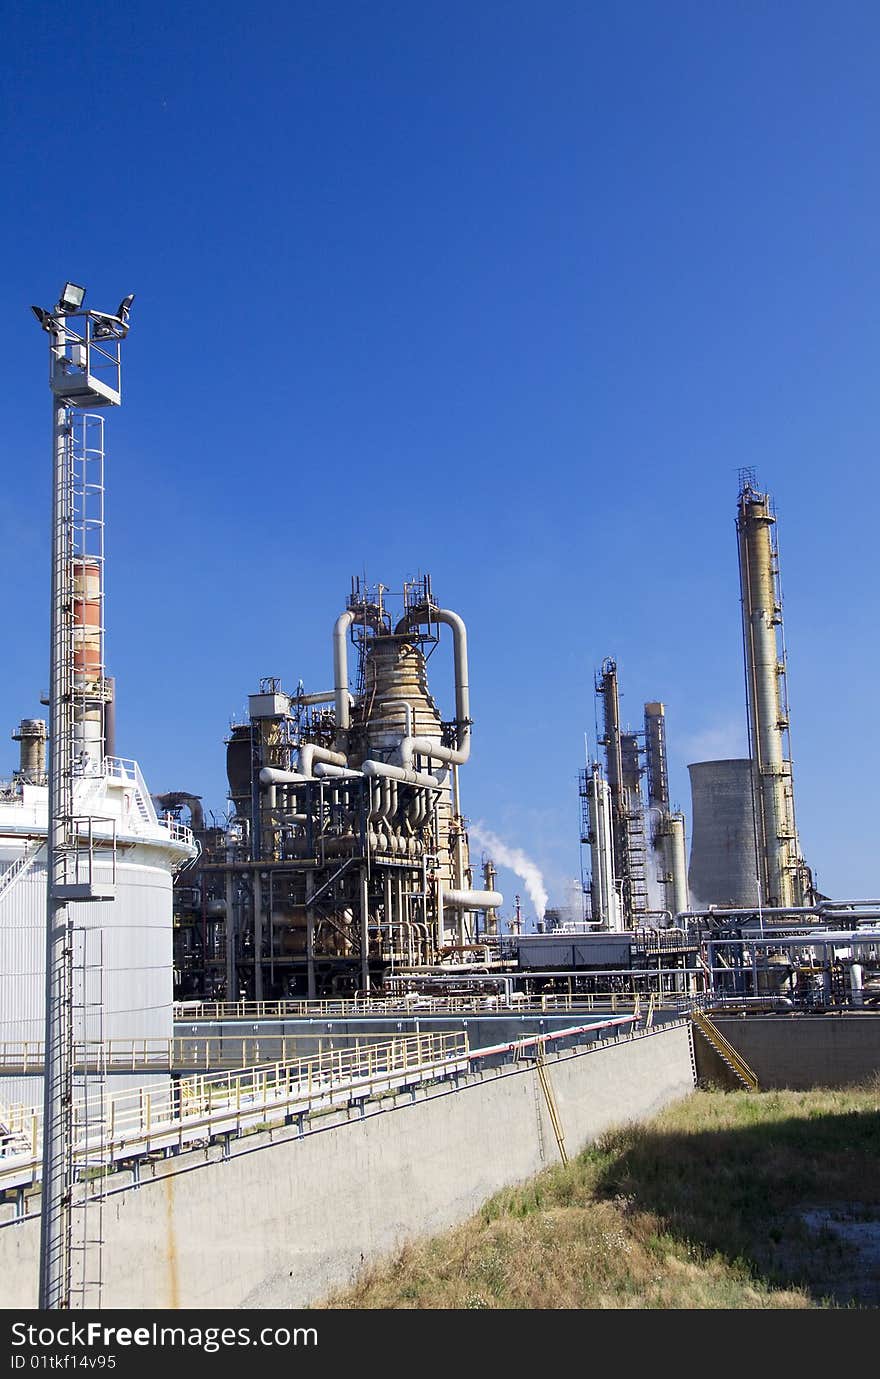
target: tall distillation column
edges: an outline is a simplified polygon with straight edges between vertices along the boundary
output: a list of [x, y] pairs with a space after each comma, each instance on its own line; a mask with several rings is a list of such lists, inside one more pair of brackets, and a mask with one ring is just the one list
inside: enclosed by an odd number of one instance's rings
[[684, 814], [670, 810], [666, 738], [665, 705], [661, 702], [649, 702], [644, 705], [646, 766], [649, 813], [655, 821], [652, 831], [652, 844], [659, 857], [661, 874], [667, 909], [674, 915], [688, 909], [687, 869]]
[[644, 860], [644, 838], [637, 744], [633, 734], [621, 734], [620, 723], [618, 680], [616, 662], [610, 657], [603, 661], [596, 689], [602, 701], [604, 734], [601, 741], [605, 748], [607, 781], [610, 797], [615, 876], [620, 884], [624, 924], [634, 924], [648, 908]]
[[582, 823], [581, 842], [590, 846], [590, 902], [591, 916], [594, 923], [615, 932], [623, 929], [621, 901], [618, 886], [615, 881], [611, 797], [609, 785], [602, 775], [599, 762], [595, 761], [580, 773], [580, 792], [582, 803]]
[[772, 907], [808, 904], [809, 880], [806, 868], [800, 856], [795, 821], [784, 646], [782, 642], [782, 612], [774, 515], [768, 494], [757, 491], [751, 471], [742, 471], [737, 513], [738, 547], [757, 853], [761, 902]]

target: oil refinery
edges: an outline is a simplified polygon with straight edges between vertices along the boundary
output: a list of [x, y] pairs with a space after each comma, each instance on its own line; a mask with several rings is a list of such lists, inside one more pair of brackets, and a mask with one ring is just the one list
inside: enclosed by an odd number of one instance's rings
[[[497, 933], [498, 891], [475, 887], [458, 779], [471, 754], [467, 632], [463, 617], [436, 604], [429, 576], [403, 586], [402, 605], [393, 617], [382, 585], [368, 591], [355, 579], [346, 606], [332, 625], [333, 690], [286, 693], [277, 678], [264, 679], [249, 700], [249, 721], [233, 725], [227, 744], [227, 767], [232, 815], [228, 828], [205, 829], [198, 801], [184, 792], [160, 795], [158, 805], [174, 814], [186, 806], [202, 851], [197, 865], [183, 875], [176, 895], [181, 995], [236, 998], [318, 997], [378, 991], [391, 968], [422, 969], [449, 959], [473, 959]], [[452, 640], [454, 657], [454, 715], [443, 721], [428, 686], [425, 654], [445, 628]], [[356, 653], [350, 674], [349, 642]]]
[[[105, 665], [104, 411], [121, 403], [120, 348], [129, 331], [132, 296], [111, 313], [84, 308], [85, 289], [68, 282], [53, 310], [33, 309], [49, 340], [53, 424], [48, 719], [22, 717], [13, 731], [19, 763], [0, 785], [0, 1259], [22, 1306], [292, 1306], [351, 1273], [357, 1261], [346, 1213], [379, 1250], [428, 1221], [455, 1219], [498, 1187], [531, 1171], [622, 1118], [640, 1116], [691, 1090], [709, 1057], [740, 1086], [773, 1085], [773, 1039], [795, 1038], [804, 1079], [846, 1039], [853, 1075], [873, 1066], [873, 1019], [880, 1006], [880, 901], [820, 895], [797, 833], [775, 510], [752, 471], [742, 471], [736, 509], [748, 756], [690, 763], [691, 820], [671, 796], [668, 719], [665, 701], [646, 699], [640, 724], [623, 723], [618, 659], [606, 655], [582, 702], [600, 706], [595, 755], [579, 774], [584, 893], [575, 911], [548, 910], [538, 933], [522, 933], [519, 903], [495, 889], [500, 859], [472, 854], [466, 809], [469, 773], [481, 770], [471, 711], [467, 610], [444, 607], [427, 572], [391, 587], [354, 577], [347, 598], [327, 589], [326, 682], [284, 689], [281, 677], [253, 675], [247, 710], [224, 738], [229, 814], [209, 820], [185, 760], [176, 789], [151, 795], [135, 759], [116, 755], [114, 682]], [[428, 684], [428, 658], [441, 643], [451, 651], [450, 682]], [[831, 1053], [814, 1042], [818, 1016], [837, 1017]], [[378, 1165], [369, 1203], [356, 1166], [363, 1160]], [[459, 1149], [475, 1168], [447, 1181]], [[310, 1194], [323, 1211], [296, 1215]]]

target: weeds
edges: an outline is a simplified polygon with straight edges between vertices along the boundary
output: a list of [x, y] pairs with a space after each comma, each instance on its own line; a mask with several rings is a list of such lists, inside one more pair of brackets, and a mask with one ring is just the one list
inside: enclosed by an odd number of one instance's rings
[[755, 1094], [700, 1090], [644, 1125], [615, 1128], [572, 1160], [493, 1196], [471, 1220], [433, 1240], [406, 1246], [391, 1259], [364, 1272], [352, 1288], [323, 1302], [329, 1308], [608, 1309], [785, 1309], [873, 1305], [880, 1281], [861, 1267], [856, 1248], [825, 1226], [813, 1230], [803, 1219], [811, 1204], [844, 1204], [849, 1216], [880, 1223], [880, 1087]]

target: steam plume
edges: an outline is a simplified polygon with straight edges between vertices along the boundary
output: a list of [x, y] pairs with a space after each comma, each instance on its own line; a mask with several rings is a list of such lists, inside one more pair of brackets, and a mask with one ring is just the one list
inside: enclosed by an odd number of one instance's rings
[[470, 837], [480, 847], [490, 853], [495, 862], [509, 868], [522, 878], [527, 892], [535, 908], [538, 920], [543, 920], [548, 900], [548, 895], [540, 868], [519, 848], [511, 848], [493, 832], [485, 827], [480, 821], [469, 826]]

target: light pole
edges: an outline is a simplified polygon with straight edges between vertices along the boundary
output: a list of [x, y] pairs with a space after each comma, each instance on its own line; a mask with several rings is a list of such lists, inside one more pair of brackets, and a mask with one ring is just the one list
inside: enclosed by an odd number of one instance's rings
[[76, 549], [73, 459], [73, 424], [79, 409], [118, 405], [121, 401], [120, 344], [127, 334], [132, 297], [124, 298], [115, 315], [82, 309], [85, 289], [69, 281], [52, 312], [33, 306], [34, 315], [50, 337], [50, 385], [53, 401], [49, 714], [44, 1090], [39, 1307], [44, 1310], [70, 1307], [73, 1163], [74, 1030], [73, 1025], [73, 928], [69, 906], [74, 902], [109, 898], [90, 882], [81, 883], [77, 866], [78, 829], [74, 814], [74, 781], [88, 767], [84, 757], [74, 761], [74, 743], [86, 744], [85, 695], [104, 694], [103, 665], [97, 669], [101, 684], [88, 686], [81, 637], [79, 657], [75, 645], [77, 622], [84, 622], [85, 597], [75, 600], [75, 583], [86, 583], [86, 551]]

